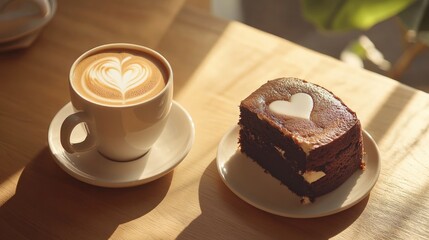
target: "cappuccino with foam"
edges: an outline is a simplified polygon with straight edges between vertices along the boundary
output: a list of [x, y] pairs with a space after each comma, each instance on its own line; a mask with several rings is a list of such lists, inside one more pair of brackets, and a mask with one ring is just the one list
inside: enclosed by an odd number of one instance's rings
[[92, 54], [86, 57], [76, 64], [74, 71], [71, 77], [71, 83], [76, 91], [89, 101], [104, 105], [115, 105], [120, 106], [136, 104], [147, 100], [155, 96], [164, 89], [168, 79], [168, 71], [164, 65], [160, 60], [149, 53], [136, 50], [119, 48], [117, 49], [106, 49]]
[[[62, 148], [70, 154], [87, 152], [95, 149], [104, 157], [118, 161], [130, 161], [141, 157], [149, 151], [161, 134], [169, 119], [169, 115], [173, 100], [173, 72], [170, 64], [161, 54], [147, 47], [125, 43], [112, 43], [93, 48], [81, 55], [73, 64], [70, 71], [69, 80], [71, 102], [74, 110], [63, 122], [60, 135]], [[86, 137], [82, 142], [76, 143], [70, 141], [73, 129], [82, 123], [86, 133]]]

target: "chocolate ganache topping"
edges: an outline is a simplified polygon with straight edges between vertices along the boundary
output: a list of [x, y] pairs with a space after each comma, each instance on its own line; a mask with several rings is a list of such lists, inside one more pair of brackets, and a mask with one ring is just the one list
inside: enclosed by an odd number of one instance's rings
[[[246, 107], [256, 113], [259, 119], [264, 120], [281, 131], [284, 135], [292, 138], [302, 149], [308, 155], [310, 151], [331, 142], [341, 136], [357, 123], [356, 113], [349, 108], [337, 97], [331, 92], [322, 87], [297, 78], [279, 78], [266, 83], [241, 102], [242, 106]], [[300, 93], [308, 94], [312, 98], [313, 103], [310, 115], [308, 119], [280, 114], [278, 112], [270, 110], [270, 104], [278, 100], [290, 101], [292, 96]]]

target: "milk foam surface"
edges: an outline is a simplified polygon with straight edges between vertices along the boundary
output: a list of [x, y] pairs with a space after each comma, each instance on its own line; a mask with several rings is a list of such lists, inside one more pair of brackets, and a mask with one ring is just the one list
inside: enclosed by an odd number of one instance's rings
[[168, 75], [164, 66], [160, 61], [151, 55], [135, 51], [112, 51], [110, 50], [92, 55], [84, 59], [76, 65], [74, 73], [72, 76], [72, 83], [75, 89], [84, 97], [91, 101], [103, 104], [114, 105], [125, 105], [138, 103], [146, 100], [158, 94], [165, 87]]

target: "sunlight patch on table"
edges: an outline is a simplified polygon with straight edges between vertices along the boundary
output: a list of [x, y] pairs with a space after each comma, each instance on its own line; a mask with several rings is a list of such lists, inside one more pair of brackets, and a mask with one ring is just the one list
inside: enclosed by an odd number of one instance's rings
[[4, 204], [14, 195], [16, 191], [16, 187], [19, 180], [19, 178], [23, 170], [23, 168], [17, 171], [6, 179], [1, 183], [0, 184], [0, 194], [1, 198], [0, 199], [0, 206]]

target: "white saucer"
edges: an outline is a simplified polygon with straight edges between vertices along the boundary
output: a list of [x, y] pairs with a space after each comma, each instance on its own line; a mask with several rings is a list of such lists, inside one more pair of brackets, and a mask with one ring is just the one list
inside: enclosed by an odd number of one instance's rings
[[367, 132], [363, 131], [363, 139], [366, 153], [364, 157], [366, 163], [366, 167], [365, 171], [358, 171], [351, 176], [345, 183], [335, 190], [327, 194], [317, 198], [314, 203], [306, 204], [300, 204], [300, 198], [283, 185], [276, 179], [269, 174], [265, 173], [263, 169], [256, 163], [238, 150], [238, 137], [239, 127], [235, 126], [223, 137], [219, 145], [217, 156], [217, 167], [223, 181], [236, 195], [248, 203], [258, 208], [267, 212], [282, 216], [296, 218], [308, 218], [319, 217], [333, 214], [344, 210], [351, 207], [359, 202], [367, 196], [377, 181], [380, 171], [380, 164], [378, 148], [375, 142]]
[[[49, 128], [48, 137], [49, 146], [53, 156], [60, 167], [69, 174], [79, 180], [97, 186], [117, 188], [134, 186], [146, 183], [152, 181], [161, 177], [168, 173], [182, 161], [190, 150], [194, 141], [194, 125], [191, 117], [184, 108], [177, 103], [173, 101], [170, 115], [164, 131], [152, 148], [146, 155], [139, 159], [127, 162], [118, 162], [110, 160], [104, 157], [95, 150], [85, 152], [78, 154], [69, 154], [63, 148], [60, 142], [59, 130], [64, 119], [74, 111], [71, 102], [64, 106], [56, 115], [52, 121]], [[71, 138], [71, 142], [78, 142], [86, 136], [84, 130], [78, 126], [73, 132]]]

